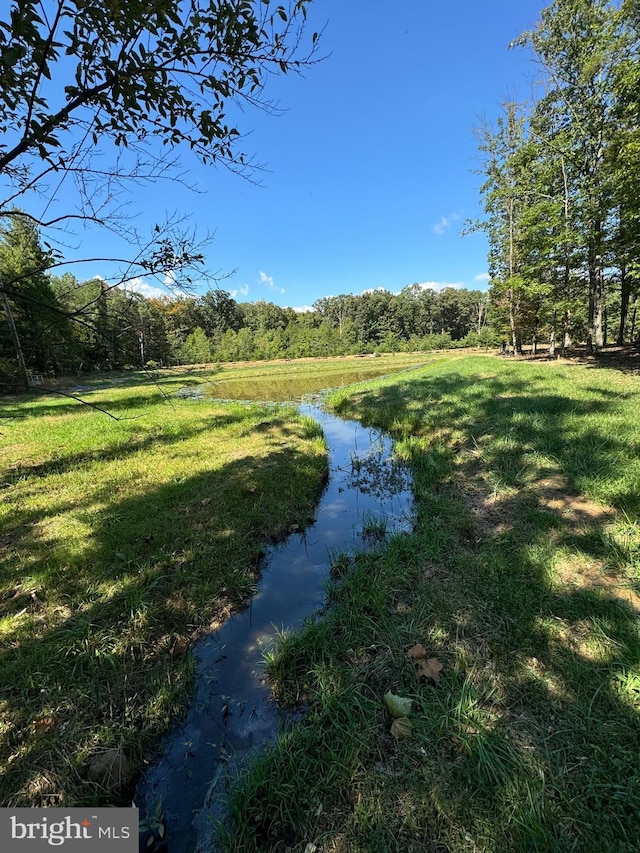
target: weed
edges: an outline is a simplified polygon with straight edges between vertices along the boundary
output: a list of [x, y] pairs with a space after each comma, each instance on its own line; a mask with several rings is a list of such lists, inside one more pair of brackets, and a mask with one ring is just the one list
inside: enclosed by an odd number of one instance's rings
[[387, 520], [384, 516], [376, 515], [372, 513], [364, 513], [362, 520], [361, 535], [365, 541], [369, 541], [380, 542], [384, 541], [387, 535]]

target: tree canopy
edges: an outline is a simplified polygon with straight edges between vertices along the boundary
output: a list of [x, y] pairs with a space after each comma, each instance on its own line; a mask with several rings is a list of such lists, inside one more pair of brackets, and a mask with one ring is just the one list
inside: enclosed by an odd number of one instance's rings
[[[254, 165], [242, 146], [242, 130], [230, 113], [239, 118], [246, 106], [275, 111], [265, 91], [269, 75], [299, 71], [314, 61], [317, 33], [302, 39], [309, 0], [290, 0], [285, 4], [262, 0], [135, 0], [13, 0], [0, 15], [0, 223], [6, 222], [6, 233], [15, 234], [17, 218], [38, 229], [36, 246], [46, 229], [69, 229], [76, 220], [104, 225], [127, 239], [128, 255], [114, 259], [122, 271], [110, 285], [121, 285], [134, 275], [155, 275], [178, 286], [189, 283], [192, 270], [205, 279], [205, 256], [194, 235], [172, 220], [158, 222], [149, 237], [142, 236], [118, 209], [118, 191], [134, 182], [153, 180], [166, 173], [176, 178], [170, 153], [184, 147], [206, 164], [221, 164], [247, 175]], [[19, 360], [21, 325], [12, 315], [27, 297], [25, 287], [14, 286], [9, 294], [6, 276], [18, 283], [5, 261], [0, 272], [0, 294]], [[56, 195], [61, 181], [74, 180], [76, 201], [70, 210], [56, 208]], [[82, 261], [53, 254], [50, 232], [44, 245], [48, 265]], [[40, 286], [38, 296], [52, 309], [50, 295]], [[32, 281], [36, 271], [30, 268], [23, 282]], [[68, 319], [78, 319], [79, 307]]]
[[529, 105], [506, 104], [495, 128], [485, 125], [479, 131], [485, 181], [481, 190], [486, 216], [481, 225], [489, 236], [492, 298], [514, 351], [528, 338], [535, 348], [539, 335], [546, 334], [552, 353], [558, 339], [563, 347], [573, 340], [585, 341], [590, 350], [599, 351], [607, 342], [612, 319], [617, 321], [616, 338], [619, 344], [635, 334], [635, 323], [628, 324], [629, 307], [640, 294], [640, 187], [638, 183], [639, 126], [638, 85], [640, 78], [640, 33], [637, 4], [631, 0], [616, 4], [603, 0], [556, 0], [543, 9], [537, 26], [514, 42], [514, 46], [528, 46], [541, 75], [540, 97]]
[[0, 21], [0, 177], [12, 188], [0, 204], [0, 213], [29, 191], [39, 188], [47, 176], [66, 171], [75, 174], [85, 216], [96, 214], [88, 181], [95, 177], [104, 184], [107, 176], [122, 178], [154, 173], [158, 161], [153, 153], [151, 165], [112, 163], [106, 170], [95, 166], [91, 154], [110, 141], [117, 148], [139, 148], [145, 141], [156, 138], [165, 146], [187, 145], [204, 163], [221, 162], [239, 170], [249, 165], [246, 153], [239, 149], [241, 130], [226, 116], [232, 102], [272, 108], [263, 91], [269, 74], [298, 70], [311, 62], [317, 35], [312, 34], [310, 47], [302, 49], [302, 26], [310, 0], [296, 0], [286, 6], [263, 0], [190, 0], [103, 0], [100, 4], [83, 0], [12, 0], [6, 19]]

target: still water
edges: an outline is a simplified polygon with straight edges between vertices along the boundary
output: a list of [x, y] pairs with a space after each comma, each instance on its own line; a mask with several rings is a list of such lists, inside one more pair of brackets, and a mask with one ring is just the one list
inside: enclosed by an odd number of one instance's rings
[[285, 402], [302, 400], [312, 394], [331, 388], [337, 388], [389, 374], [389, 365], [363, 364], [359, 370], [351, 369], [347, 371], [337, 364], [335, 368], [323, 370], [315, 373], [309, 370], [303, 372], [283, 366], [280, 371], [265, 368], [264, 373], [254, 372], [247, 378], [225, 378], [222, 372], [219, 378], [205, 384], [189, 386], [176, 394], [180, 396], [191, 397], [195, 395], [217, 400], [242, 400], [259, 402], [276, 401]]
[[409, 474], [394, 458], [390, 439], [379, 432], [329, 414], [313, 403], [302, 403], [300, 410], [320, 421], [328, 445], [330, 470], [328, 482], [316, 510], [315, 522], [303, 532], [296, 532], [266, 554], [257, 592], [246, 609], [230, 618], [219, 630], [201, 639], [194, 648], [199, 673], [193, 701], [184, 721], [166, 736], [160, 757], [140, 783], [136, 798], [141, 821], [155, 814], [162, 818], [148, 849], [141, 839], [141, 849], [166, 850], [172, 853], [203, 853], [216, 850], [216, 821], [224, 821], [227, 785], [244, 761], [264, 745], [273, 742], [283, 720], [266, 683], [262, 653], [275, 644], [279, 632], [296, 628], [324, 606], [331, 563], [337, 554], [350, 554], [368, 548], [371, 530], [390, 534], [412, 529], [412, 495]]

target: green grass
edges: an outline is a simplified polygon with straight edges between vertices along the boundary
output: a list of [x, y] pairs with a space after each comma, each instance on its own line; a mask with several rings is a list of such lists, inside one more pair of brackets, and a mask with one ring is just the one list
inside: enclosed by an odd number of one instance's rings
[[[112, 803], [125, 794], [88, 778], [87, 768], [95, 757], [114, 747], [124, 751], [133, 772], [142, 768], [172, 718], [186, 707], [193, 670], [188, 648], [199, 634], [249, 597], [255, 586], [257, 564], [265, 546], [296, 524], [303, 528], [310, 520], [326, 471], [326, 451], [319, 425], [290, 408], [183, 400], [166, 401], [156, 386], [135, 374], [117, 384], [95, 379], [81, 395], [85, 401], [110, 412], [118, 421], [65, 397], [45, 393], [2, 400], [0, 542], [0, 805], [22, 806]], [[162, 387], [166, 395], [194, 379], [205, 383], [210, 373], [177, 373], [166, 373]]]
[[[637, 851], [640, 844], [640, 536], [640, 380], [618, 372], [558, 363], [531, 363], [486, 357], [450, 356], [404, 377], [377, 381], [332, 395], [336, 411], [391, 431], [414, 472], [418, 519], [414, 534], [394, 538], [371, 554], [348, 560], [338, 554], [327, 610], [300, 633], [286, 636], [267, 664], [279, 701], [307, 709], [306, 716], [257, 762], [231, 798], [236, 828], [229, 850], [314, 851], [497, 851]], [[396, 741], [382, 696], [388, 691], [412, 699], [412, 737]], [[406, 652], [417, 642], [443, 666], [438, 683], [418, 677]]]

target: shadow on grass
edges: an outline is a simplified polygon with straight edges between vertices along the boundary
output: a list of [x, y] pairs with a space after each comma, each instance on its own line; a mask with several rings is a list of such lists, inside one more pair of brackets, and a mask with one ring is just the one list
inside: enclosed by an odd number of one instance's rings
[[[73, 805], [119, 801], [127, 791], [105, 790], [87, 778], [87, 759], [110, 747], [123, 748], [135, 770], [141, 767], [146, 753], [186, 702], [190, 668], [184, 652], [197, 632], [244, 601], [254, 588], [259, 557], [267, 544], [283, 535], [292, 523], [305, 526], [322, 484], [324, 460], [280, 444], [292, 429], [304, 433], [305, 425], [290, 426], [284, 416], [271, 419], [272, 437], [261, 422], [263, 454], [236, 459], [210, 472], [184, 478], [122, 500], [114, 495], [108, 508], [97, 513], [90, 503], [77, 516], [91, 529], [90, 544], [79, 553], [72, 542], [59, 541], [48, 549], [22, 517], [11, 532], [14, 558], [3, 566], [6, 594], [0, 605], [0, 617], [16, 617], [0, 648], [0, 705], [3, 721], [0, 805]], [[69, 467], [81, 463], [83, 456], [65, 461]], [[36, 558], [25, 566], [24, 555], [36, 553]], [[34, 588], [22, 588], [27, 573]], [[148, 445], [145, 441], [126, 452], [136, 452]], [[232, 420], [243, 420], [239, 410]]]
[[[279, 838], [338, 840], [347, 849], [413, 852], [451, 850], [637, 851], [640, 821], [640, 684], [638, 494], [624, 482], [634, 471], [638, 416], [620, 409], [640, 405], [640, 392], [573, 384], [580, 376], [565, 367], [561, 376], [522, 362], [506, 368], [487, 358], [438, 368], [412, 380], [363, 391], [338, 403], [341, 412], [392, 432], [414, 465], [419, 517], [415, 532], [384, 554], [362, 559], [336, 589], [323, 626], [312, 626], [287, 645], [283, 666], [284, 692], [311, 691], [311, 720], [262, 763], [235, 801], [239, 840], [249, 849], [278, 849]], [[414, 698], [414, 737], [396, 742], [379, 710], [372, 718], [371, 699], [389, 692]], [[418, 641], [445, 665], [439, 685], [418, 683], [405, 651]], [[583, 496], [602, 494], [603, 483], [614, 507], [625, 513], [630, 532], [628, 543], [611, 529], [621, 521]], [[345, 749], [323, 765], [323, 750], [339, 749], [334, 713], [358, 717], [354, 735], [344, 729]]]
[[[264, 428], [262, 424], [252, 427], [254, 416], [250, 408], [237, 406], [234, 410], [207, 415], [206, 423], [195, 426], [179, 425], [179, 433], [169, 428], [165, 431], [161, 426], [150, 430], [141, 425], [139, 434], [132, 433], [125, 438], [112, 444], [95, 449], [59, 456], [40, 463], [32, 463], [18, 462], [7, 469], [2, 481], [6, 485], [24, 478], [34, 477], [39, 478], [46, 477], [52, 474], [64, 474], [84, 465], [123, 459], [149, 449], [175, 444], [177, 440], [185, 441], [221, 427], [246, 423], [248, 430]], [[287, 432], [287, 420], [284, 416], [275, 420], [270, 419], [267, 424], [277, 426], [286, 436]], [[54, 511], [60, 511], [58, 506]]]

